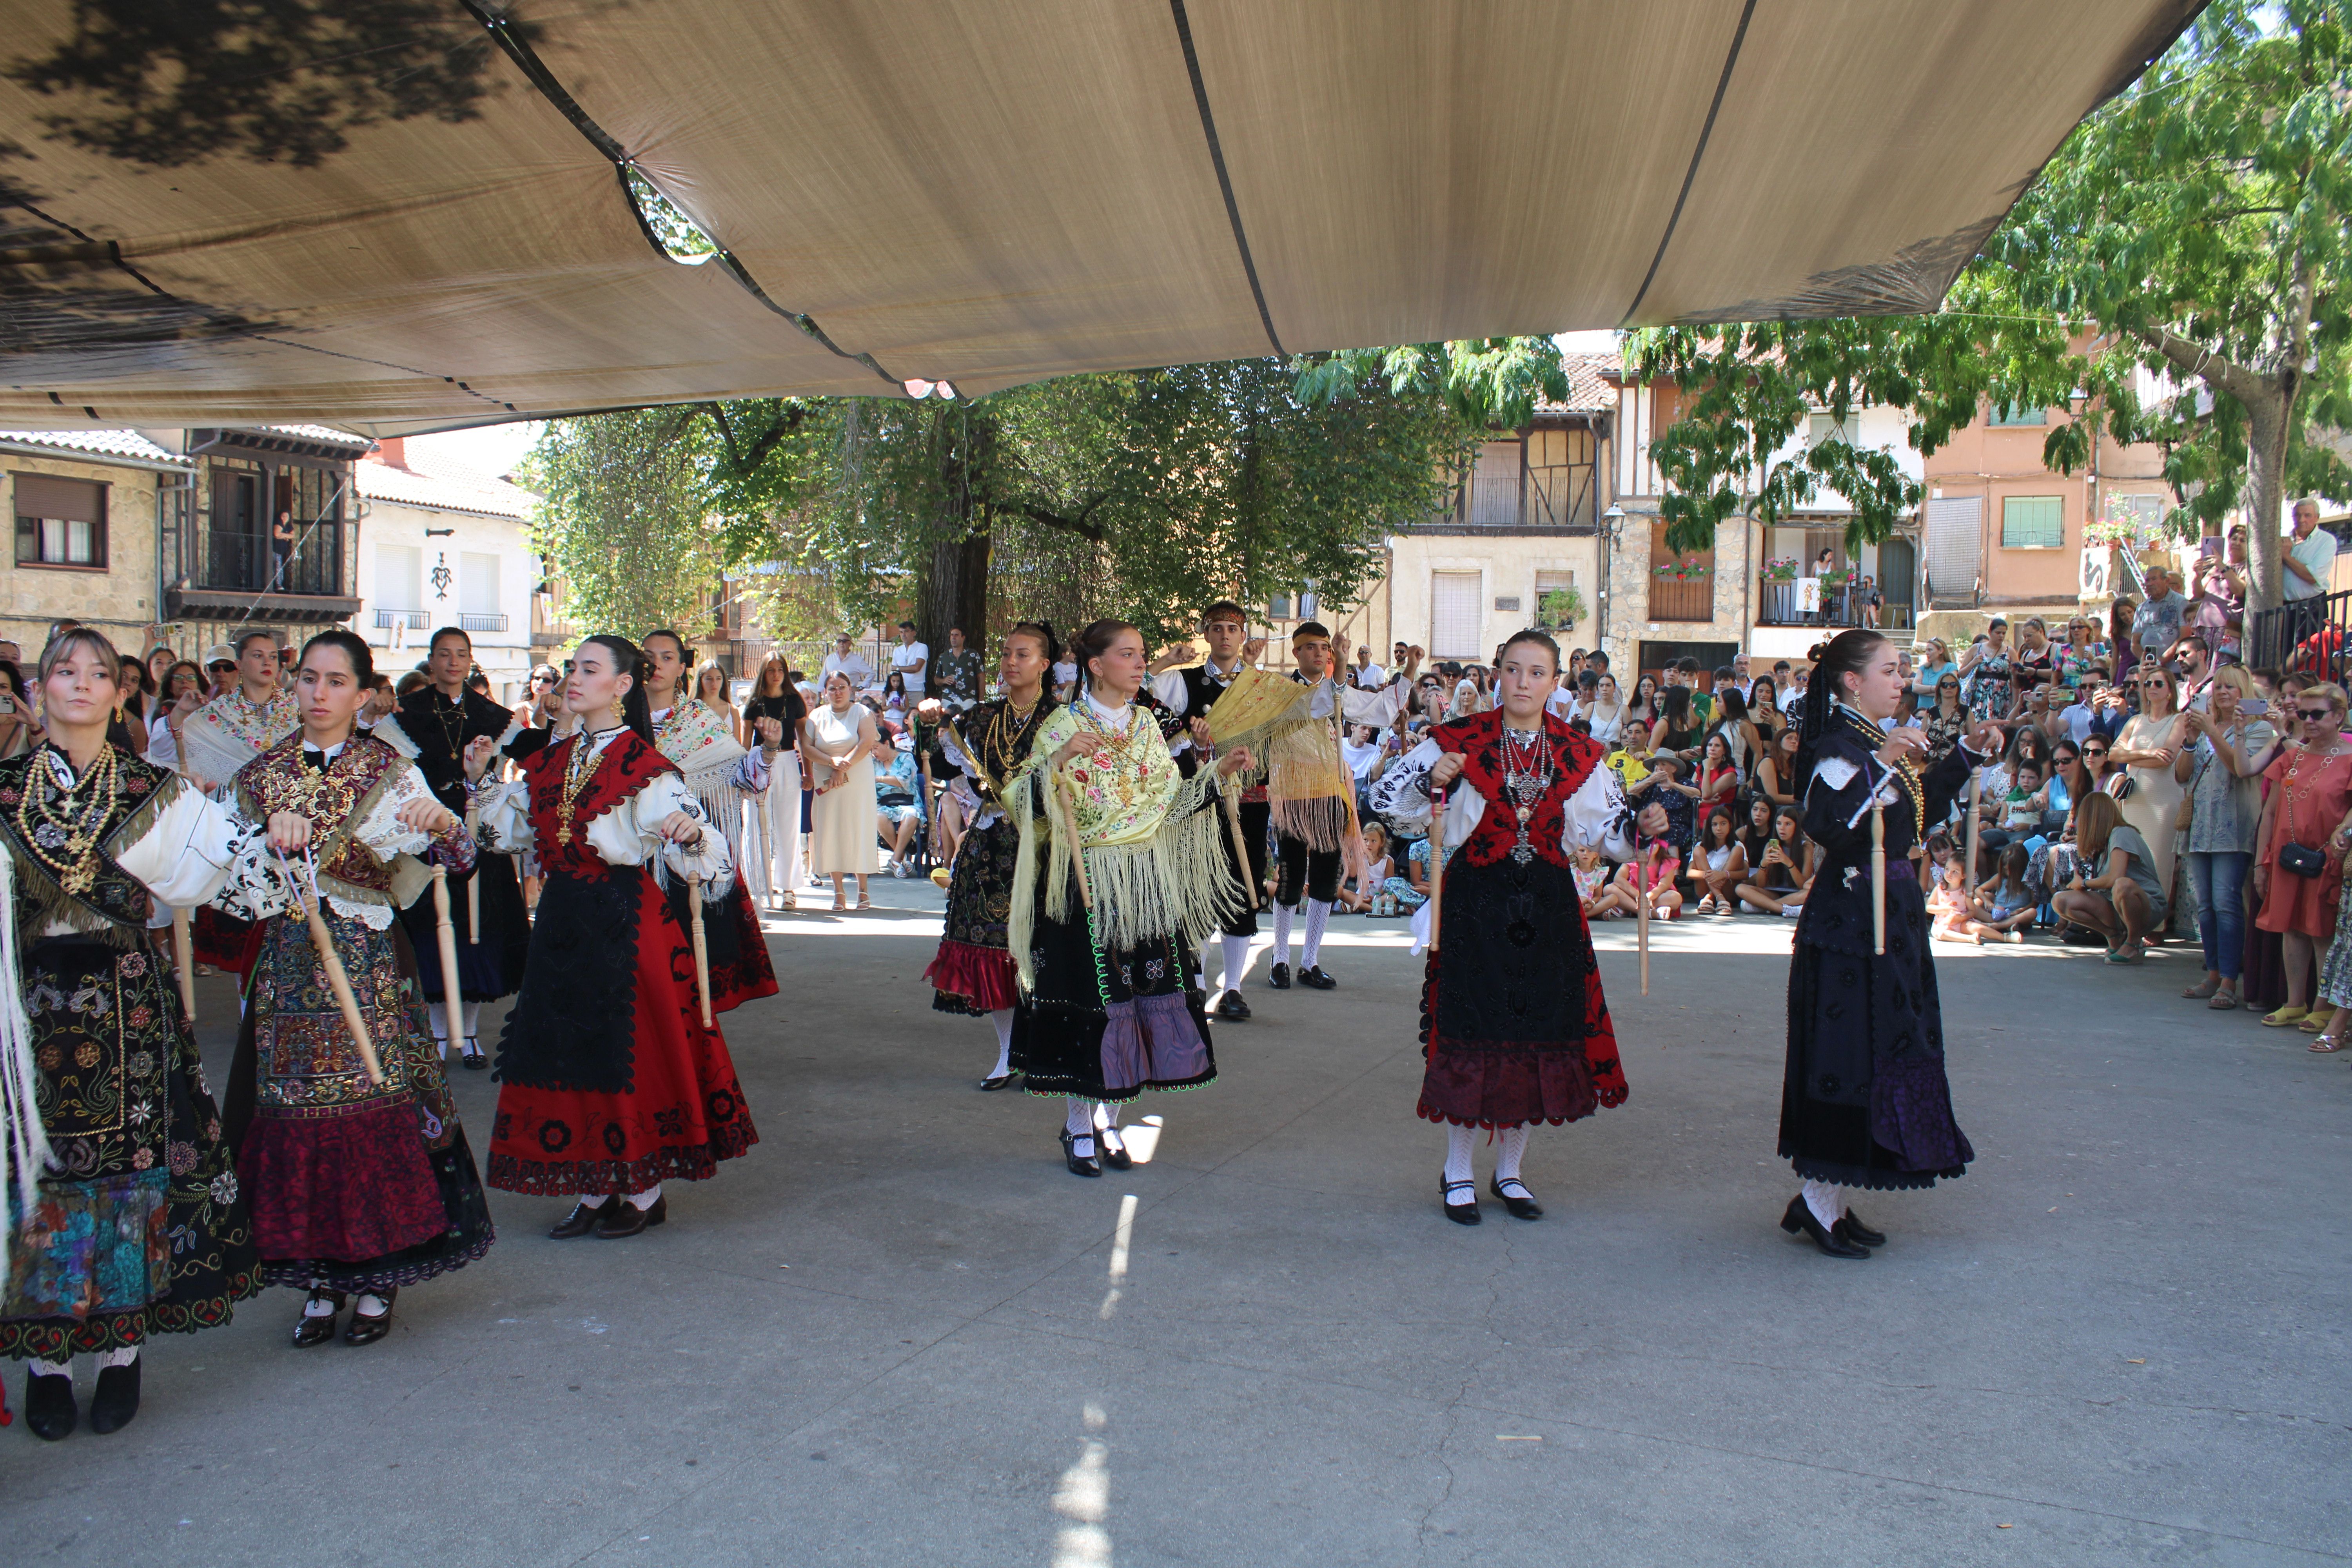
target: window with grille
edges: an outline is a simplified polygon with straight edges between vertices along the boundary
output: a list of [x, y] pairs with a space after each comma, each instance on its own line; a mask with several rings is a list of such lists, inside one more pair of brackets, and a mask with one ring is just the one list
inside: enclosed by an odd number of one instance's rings
[[1431, 656], [1435, 658], [1467, 659], [1479, 658], [1482, 614], [1481, 574], [1439, 572], [1432, 574], [1432, 613]]
[[106, 528], [106, 485], [20, 472], [13, 476], [16, 518], [16, 564], [105, 569], [108, 563]]
[[2059, 549], [2064, 543], [2063, 498], [2055, 496], [2010, 496], [2002, 499], [2001, 548], [2011, 549]]
[[1834, 420], [1829, 413], [1816, 412], [1809, 416], [1808, 448], [1815, 447], [1831, 439], [1842, 440], [1846, 446], [1859, 449], [1860, 445], [1859, 415], [1852, 412], [1843, 423]]
[[2041, 407], [2027, 407], [2007, 405], [1994, 405], [1989, 410], [1988, 424], [1993, 427], [2035, 427], [2046, 426], [2048, 410]]

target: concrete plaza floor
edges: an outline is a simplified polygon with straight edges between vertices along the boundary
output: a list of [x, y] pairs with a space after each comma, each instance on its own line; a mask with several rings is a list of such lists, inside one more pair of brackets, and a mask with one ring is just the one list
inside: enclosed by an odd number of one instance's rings
[[[1963, 1182], [1864, 1206], [1894, 1239], [1867, 1264], [1830, 1261], [1775, 1227], [1793, 1182], [1773, 1153], [1789, 928], [1759, 918], [1661, 931], [1649, 999], [1638, 995], [1628, 926], [1604, 928], [1601, 961], [1633, 1092], [1627, 1106], [1534, 1139], [1527, 1170], [1548, 1216], [1459, 1229], [1437, 1212], [1443, 1134], [1413, 1118], [1417, 973], [1396, 922], [1334, 921], [1331, 994], [1251, 988], [1258, 1021], [1217, 1031], [1221, 1083], [1148, 1101], [1150, 1162], [1087, 1182], [1060, 1169], [1060, 1103], [973, 1091], [993, 1052], [987, 1025], [934, 1015], [917, 979], [936, 942], [938, 898], [928, 886], [877, 880], [872, 914], [791, 916], [771, 936], [784, 994], [727, 1020], [762, 1142], [710, 1183], [670, 1187], [670, 1224], [629, 1242], [545, 1240], [563, 1205], [493, 1194], [502, 1239], [484, 1262], [406, 1293], [384, 1343], [292, 1350], [293, 1292], [270, 1291], [223, 1329], [151, 1346], [142, 1414], [124, 1434], [50, 1443], [0, 1432], [0, 1517], [9, 1563], [216, 1564], [1603, 1564], [2285, 1563], [2350, 1556], [2352, 1071], [2293, 1035], [2176, 999], [2192, 963], [2176, 952], [2127, 970], [2072, 950], [1938, 950], [1956, 1102], [1980, 1160]], [[212, 981], [202, 996], [214, 1082], [225, 1081], [229, 992]], [[486, 1074], [453, 1073], [478, 1152], [496, 1094]]]

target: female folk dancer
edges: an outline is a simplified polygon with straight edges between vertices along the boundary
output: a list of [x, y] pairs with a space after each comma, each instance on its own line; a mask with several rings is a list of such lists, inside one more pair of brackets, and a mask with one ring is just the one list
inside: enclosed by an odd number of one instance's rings
[[[1614, 860], [1632, 858], [1636, 822], [1601, 747], [1545, 710], [1559, 672], [1558, 646], [1542, 632], [1522, 631], [1504, 646], [1498, 674], [1499, 707], [1444, 721], [1381, 778], [1374, 792], [1374, 807], [1404, 826], [1420, 826], [1431, 816], [1431, 795], [1460, 781], [1441, 821], [1427, 827], [1448, 852], [1434, 894], [1413, 921], [1430, 941], [1422, 1015], [1426, 1068], [1417, 1114], [1449, 1126], [1448, 1153], [1440, 1185], [1445, 1217], [1465, 1226], [1481, 1223], [1471, 1158], [1478, 1128], [1500, 1131], [1500, 1151], [1489, 1190], [1514, 1217], [1534, 1221], [1543, 1214], [1519, 1173], [1531, 1123], [1566, 1123], [1622, 1102], [1628, 1092], [1574, 876], [1574, 850], [1597, 845]], [[1643, 806], [1637, 826], [1645, 840], [1666, 831], [1663, 808]]]
[[1215, 795], [1223, 779], [1250, 764], [1247, 748], [1230, 748], [1212, 768], [1182, 780], [1156, 720], [1134, 700], [1148, 671], [1142, 634], [1128, 622], [1101, 620], [1080, 632], [1071, 653], [1081, 671], [1081, 696], [1044, 721], [1003, 794], [1021, 834], [1008, 935], [1024, 996], [1013, 1023], [1009, 1066], [1033, 1095], [1068, 1097], [1068, 1114], [1061, 1140], [1067, 1169], [1087, 1178], [1132, 1164], [1117, 1128], [1118, 1108], [1148, 1089], [1196, 1089], [1214, 1080], [1215, 1071], [1190, 934], [1213, 928], [1237, 896], [1225, 857]]
[[[401, 913], [433, 1031], [444, 1052], [454, 1038], [466, 1068], [480, 1071], [489, 1064], [478, 1037], [481, 1005], [513, 994], [520, 985], [530, 926], [514, 859], [505, 853], [478, 853], [470, 868], [448, 870], [447, 882], [456, 934], [463, 1020], [447, 1020], [437, 938], [437, 920], [430, 897], [419, 896]], [[471, 742], [487, 737], [503, 747], [526, 731], [509, 711], [466, 685], [474, 662], [469, 636], [456, 626], [444, 626], [432, 634], [427, 655], [428, 682], [400, 701], [394, 714], [372, 731], [413, 757], [436, 800], [462, 817], [467, 809], [467, 757]], [[478, 905], [481, 929], [472, 924]]]
[[[1989, 722], [1923, 771], [1926, 738], [1917, 729], [1886, 728], [1906, 686], [1895, 647], [1877, 632], [1854, 627], [1825, 645], [1807, 686], [1802, 728], [1811, 778], [1804, 801], [1804, 831], [1820, 854], [1799, 922], [1788, 993], [1788, 1049], [1779, 1146], [1804, 1184], [1780, 1219], [1784, 1231], [1805, 1234], [1829, 1257], [1862, 1260], [1886, 1238], [1850, 1209], [1844, 1189], [1908, 1190], [1962, 1174], [1974, 1153], [1951, 1110], [1926, 902], [1909, 858], [1925, 825], [1943, 822], [1972, 767], [2000, 752], [2000, 728]], [[1883, 817], [1885, 952], [1874, 953], [1873, 813]]]
[[78, 627], [52, 640], [39, 663], [47, 741], [38, 749], [0, 763], [0, 870], [13, 926], [0, 950], [0, 1090], [5, 1090], [7, 1290], [0, 1310], [0, 1355], [29, 1358], [25, 1395], [29, 1426], [42, 1438], [63, 1438], [77, 1423], [69, 1357], [92, 1352], [99, 1362], [90, 1427], [108, 1434], [129, 1423], [140, 1405], [140, 1348], [150, 1335], [221, 1326], [261, 1285], [247, 1207], [173, 978], [147, 929], [152, 904], [205, 905], [237, 868], [257, 868], [260, 833], [180, 777], [109, 746], [104, 732], [120, 689], [116, 650], [96, 631]]
[[[679, 771], [687, 789], [726, 838], [730, 867], [740, 867], [743, 800], [758, 803], [768, 790], [784, 731], [779, 720], [761, 719], [752, 723], [756, 745], [749, 751], [735, 737], [731, 722], [707, 703], [687, 694], [691, 669], [682, 638], [675, 631], [658, 630], [646, 634], [642, 650], [646, 665], [646, 695], [656, 748]], [[710, 894], [714, 902], [723, 900], [709, 922], [706, 935], [713, 1014], [732, 1010], [746, 1001], [777, 994], [778, 986], [758, 915], [743, 877], [731, 871], [730, 885]]]
[[580, 644], [565, 689], [566, 709], [583, 719], [582, 731], [522, 760], [522, 779], [494, 793], [481, 813], [495, 843], [518, 841], [526, 811], [547, 880], [531, 937], [530, 963], [500, 1042], [498, 1073], [501, 1085], [486, 1179], [499, 1190], [578, 1197], [551, 1237], [629, 1237], [667, 1219], [662, 1181], [704, 1179], [758, 1141], [721, 1032], [701, 1023], [690, 947], [688, 899], [723, 900], [735, 877], [722, 837], [655, 744], [645, 694], [642, 654], [624, 637], [601, 635]]
[[[354, 727], [373, 672], [367, 645], [349, 631], [328, 630], [305, 645], [295, 680], [302, 727], [241, 770], [235, 783], [243, 816], [268, 827], [278, 868], [233, 888], [236, 912], [261, 915], [287, 905], [289, 875], [313, 895], [360, 1009], [381, 1073], [373, 1080], [335, 996], [328, 994], [307, 916], [299, 909], [265, 921], [226, 1100], [226, 1121], [252, 1213], [265, 1282], [309, 1289], [291, 1339], [300, 1348], [331, 1340], [346, 1294], [357, 1295], [345, 1342], [368, 1345], [388, 1334], [396, 1291], [480, 1258], [495, 1239], [484, 1194], [430, 1028], [410, 940], [395, 913], [410, 882], [424, 881], [427, 911], [436, 907], [417, 854], [458, 872], [470, 868], [476, 848], [461, 815], [438, 801], [419, 768], [386, 738]], [[470, 741], [464, 760], [478, 773], [492, 754], [492, 738]]]
[[968, 826], [950, 874], [943, 939], [924, 977], [935, 987], [934, 1010], [990, 1018], [1001, 1047], [993, 1068], [978, 1085], [984, 1091], [1002, 1090], [1015, 1079], [1009, 1062], [1019, 986], [1007, 936], [1020, 845], [1020, 830], [1004, 810], [1003, 791], [1028, 759], [1041, 726], [1060, 708], [1044, 688], [1061, 650], [1051, 626], [1024, 620], [1006, 634], [1000, 668], [1006, 695], [971, 707], [949, 720], [942, 733], [945, 753], [958, 772], [948, 789], [961, 807]]

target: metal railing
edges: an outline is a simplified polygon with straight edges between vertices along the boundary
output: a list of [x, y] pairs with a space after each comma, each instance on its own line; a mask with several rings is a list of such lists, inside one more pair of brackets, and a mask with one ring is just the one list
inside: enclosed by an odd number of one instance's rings
[[378, 608], [373, 613], [373, 626], [380, 630], [394, 629], [404, 625], [407, 630], [424, 630], [430, 617], [423, 611]]
[[[1861, 595], [1851, 586], [1823, 590], [1815, 610], [1804, 610], [1801, 584], [1795, 580], [1778, 580], [1759, 576], [1757, 624], [1766, 626], [1851, 626], [1864, 624]], [[1908, 625], [1908, 605], [1900, 607], [1904, 624]], [[1896, 606], [1885, 605], [1882, 612], [1892, 612]]]
[[298, 522], [292, 544], [273, 540], [268, 533], [191, 521], [181, 530], [179, 573], [186, 586], [198, 589], [348, 598], [353, 595], [356, 522]]
[[509, 616], [502, 613], [480, 613], [460, 612], [457, 619], [457, 626], [466, 632], [504, 633], [508, 629]]
[[2347, 657], [2347, 632], [2352, 630], [2352, 590], [2289, 601], [2273, 609], [2250, 612], [2246, 616], [2245, 663], [2255, 668], [2311, 674], [2336, 684], [2344, 684], [2352, 667]]

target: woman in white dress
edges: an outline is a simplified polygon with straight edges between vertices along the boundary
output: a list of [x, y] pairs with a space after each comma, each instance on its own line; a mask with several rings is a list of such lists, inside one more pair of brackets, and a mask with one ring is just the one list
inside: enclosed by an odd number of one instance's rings
[[844, 876], [856, 877], [858, 909], [871, 908], [867, 879], [876, 866], [875, 783], [871, 758], [879, 742], [873, 713], [856, 702], [849, 678], [838, 671], [825, 679], [823, 703], [813, 711], [806, 724], [805, 764], [814, 782], [811, 859], [815, 875], [833, 879], [835, 911], [845, 909]]

